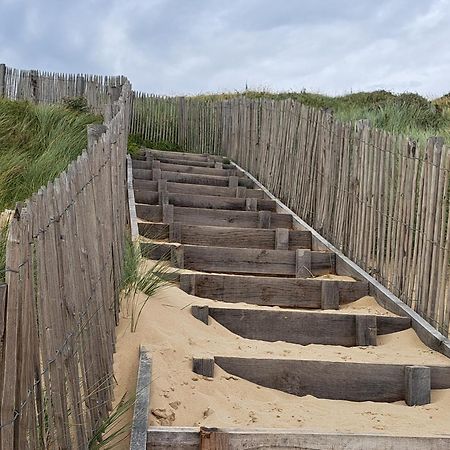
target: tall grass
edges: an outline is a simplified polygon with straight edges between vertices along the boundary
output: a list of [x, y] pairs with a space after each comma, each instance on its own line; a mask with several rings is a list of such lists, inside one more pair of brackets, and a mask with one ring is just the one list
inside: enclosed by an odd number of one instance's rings
[[7, 208], [12, 208], [16, 202], [25, 200], [35, 191], [57, 176], [80, 154], [87, 144], [87, 137], [86, 128], [88, 124], [101, 121], [100, 117], [85, 112], [79, 111], [70, 106], [58, 105], [35, 105], [28, 102], [0, 99], [0, 212]]
[[145, 267], [145, 257], [140, 253], [139, 243], [133, 243], [128, 237], [124, 255], [124, 268], [121, 289], [121, 306], [126, 314], [131, 320], [131, 332], [135, 332], [141, 315], [143, 310], [150, 298], [159, 290], [175, 281], [176, 273], [169, 265], [166, 260], [162, 259], [148, 268]]
[[194, 97], [200, 101], [225, 100], [241, 96], [251, 99], [267, 98], [274, 100], [292, 99], [311, 107], [330, 110], [336, 118], [342, 121], [354, 121], [362, 119], [369, 119], [372, 126], [394, 133], [408, 135], [418, 140], [423, 140], [433, 135], [440, 135], [450, 142], [450, 94], [432, 101], [414, 93], [395, 94], [387, 91], [361, 92], [340, 96], [330, 96], [302, 91], [298, 92], [286, 92], [276, 93], [268, 91], [254, 91], [248, 90], [241, 92], [201, 95]]

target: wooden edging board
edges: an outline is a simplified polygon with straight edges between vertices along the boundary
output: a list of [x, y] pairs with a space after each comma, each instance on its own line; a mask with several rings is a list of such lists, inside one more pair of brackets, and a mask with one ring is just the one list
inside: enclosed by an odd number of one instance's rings
[[127, 186], [128, 200], [130, 223], [131, 233], [131, 237], [133, 242], [137, 240], [139, 236], [136, 208], [135, 195], [133, 183], [133, 169], [132, 165], [133, 163], [130, 155], [127, 155]]
[[131, 427], [130, 450], [142, 450], [146, 449], [148, 421], [150, 406], [150, 392], [152, 369], [152, 358], [150, 348], [145, 345], [141, 345], [139, 352], [139, 362], [136, 389], [136, 394], [134, 406], [133, 418]]
[[[193, 305], [191, 309], [193, 315], [208, 324], [208, 316], [232, 332], [245, 338], [274, 342], [281, 341], [304, 345], [313, 344], [349, 346], [357, 346], [376, 345], [376, 336], [402, 331], [410, 327], [410, 319], [405, 317], [378, 316], [367, 314], [346, 314], [293, 311], [266, 310], [243, 308], [221, 308]], [[371, 335], [374, 339], [368, 339]]]
[[292, 228], [292, 217], [288, 214], [281, 214], [268, 211], [256, 211], [215, 210], [200, 208], [193, 208], [179, 207], [171, 205], [165, 205], [168, 218], [163, 220], [164, 211], [163, 206], [155, 205], [136, 204], [136, 210], [138, 218], [154, 222], [161, 222], [168, 223], [177, 222], [196, 225], [222, 226], [248, 228]]
[[[364, 281], [350, 281], [294, 278], [247, 276], [234, 276], [218, 274], [202, 274], [180, 274], [180, 288], [189, 294], [210, 299], [233, 303], [242, 302], [264, 306], [277, 306], [291, 308], [338, 309], [339, 305], [357, 300], [368, 294], [368, 283]], [[329, 301], [334, 291], [334, 301]]]
[[252, 180], [256, 188], [263, 190], [266, 195], [277, 203], [279, 210], [291, 215], [295, 224], [301, 229], [310, 231], [313, 239], [313, 249], [326, 249], [336, 254], [336, 273], [343, 275], [348, 275], [360, 280], [364, 280], [369, 283], [370, 293], [381, 306], [398, 315], [411, 317], [412, 327], [422, 341], [429, 347], [445, 355], [450, 358], [450, 339], [446, 337], [431, 325], [415, 311], [403, 302], [380, 283], [347, 257], [338, 249], [323, 237], [289, 208], [273, 195], [270, 191], [248, 172], [237, 164], [233, 162], [230, 163], [246, 174], [249, 179]]
[[[299, 359], [281, 359], [214, 356], [214, 362], [229, 374], [237, 376], [262, 386], [279, 390], [291, 394], [299, 396], [311, 395], [315, 397], [336, 400], [359, 401], [392, 402], [406, 400], [408, 392], [407, 381], [408, 367], [419, 368], [421, 367], [402, 364], [365, 363], [345, 361], [340, 362]], [[429, 380], [428, 389], [450, 389], [450, 366], [429, 366]]]
[[432, 436], [428, 437], [369, 434], [361, 434], [322, 432], [314, 432], [297, 429], [287, 429], [227, 428], [213, 429], [190, 427], [149, 427], [147, 435], [147, 450], [208, 450], [217, 449], [238, 450], [277, 449], [328, 450], [332, 449], [359, 450], [448, 450], [450, 446], [450, 436]]
[[[237, 187], [215, 186], [181, 183], [167, 181], [167, 189], [169, 193], [193, 194], [194, 195], [211, 195], [221, 197], [252, 198], [264, 199], [264, 194], [263, 190], [247, 188], [239, 186]], [[158, 180], [134, 179], [134, 187], [137, 189], [150, 191], [154, 192], [158, 192]]]

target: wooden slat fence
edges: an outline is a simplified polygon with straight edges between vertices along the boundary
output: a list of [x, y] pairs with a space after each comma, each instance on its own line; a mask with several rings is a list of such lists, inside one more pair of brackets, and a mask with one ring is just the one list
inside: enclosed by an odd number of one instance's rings
[[7, 247], [6, 282], [7, 286], [6, 306], [3, 302], [5, 287], [0, 288], [1, 349], [0, 354], [0, 446], [2, 450], [47, 448], [84, 449], [89, 447], [89, 440], [107, 417], [112, 405], [113, 385], [113, 355], [115, 343], [115, 327], [118, 317], [120, 284], [123, 262], [124, 239], [127, 224], [126, 171], [126, 153], [131, 101], [131, 86], [125, 81], [118, 102], [109, 99], [108, 109], [113, 118], [104, 125], [95, 125], [88, 129], [88, 149], [59, 176], [22, 205], [18, 205], [10, 226]]
[[448, 337], [450, 324], [449, 271], [449, 185], [450, 153], [441, 138], [429, 138], [427, 145], [420, 145], [411, 139], [369, 127], [363, 122], [358, 124], [342, 123], [327, 112], [305, 106], [295, 101], [250, 100], [243, 97], [220, 102], [204, 101], [193, 98], [162, 98], [140, 94], [134, 100], [131, 131], [155, 142], [168, 139], [185, 150], [218, 154], [230, 157], [251, 173], [309, 224], [444, 334]]
[[50, 104], [59, 103], [68, 98], [84, 97], [92, 111], [99, 114], [103, 113], [108, 100], [108, 90], [120, 89], [127, 79], [123, 76], [104, 76], [80, 74], [72, 74], [58, 73], [34, 70], [24, 70], [7, 67], [5, 64], [0, 64], [0, 97], [4, 97], [12, 100], [27, 100], [37, 103]]

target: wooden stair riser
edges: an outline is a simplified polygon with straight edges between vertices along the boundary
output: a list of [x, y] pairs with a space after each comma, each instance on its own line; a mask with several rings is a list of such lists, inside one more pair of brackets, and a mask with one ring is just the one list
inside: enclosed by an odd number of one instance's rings
[[[205, 195], [181, 194], [168, 192], [167, 199], [169, 204], [180, 207], [188, 207], [212, 209], [237, 210], [248, 210], [247, 205], [249, 200], [255, 201], [256, 210], [263, 210], [276, 211], [276, 204], [273, 200], [257, 199], [253, 199], [226, 197], [211, 196]], [[161, 197], [160, 192], [156, 192], [139, 190], [135, 190], [135, 199], [137, 203], [154, 205], [161, 204]]]
[[[253, 198], [264, 199], [264, 193], [262, 190], [254, 189], [250, 189], [240, 186], [232, 188], [228, 187], [203, 185], [173, 182], [167, 181], [167, 189], [169, 193], [180, 194], [205, 195], [222, 197], [245, 198]], [[134, 182], [134, 189], [136, 190], [158, 192], [158, 181], [140, 179], [136, 179]]]
[[277, 306], [291, 308], [304, 308], [319, 309], [328, 304], [328, 297], [330, 289], [336, 292], [335, 297], [337, 301], [335, 307], [322, 309], [338, 309], [339, 305], [351, 302], [369, 294], [368, 284], [364, 282], [337, 281], [314, 279], [282, 278], [274, 277], [240, 276], [209, 274], [180, 274], [180, 288], [190, 294], [199, 297], [233, 303], [242, 302], [264, 306]]
[[[410, 328], [411, 322], [410, 318], [382, 316], [346, 314], [324, 314], [312, 312], [280, 311], [228, 308], [218, 308], [196, 305], [191, 307], [192, 314], [204, 323], [208, 323], [208, 316], [232, 332], [248, 339], [255, 339], [273, 342], [282, 341], [304, 345], [313, 344], [348, 346], [359, 346], [376, 345], [376, 336], [398, 332]], [[369, 340], [357, 332], [361, 322], [367, 327], [372, 326], [375, 331], [375, 341]], [[368, 330], [366, 334], [370, 335], [373, 330]]]
[[[292, 216], [285, 214], [280, 214], [267, 211], [243, 211], [221, 210], [214, 210], [198, 208], [192, 208], [180, 207], [169, 205], [173, 210], [172, 222], [176, 222], [193, 225], [200, 225], [226, 227], [251, 228], [269, 228], [273, 229], [280, 228], [292, 228]], [[163, 207], [154, 205], [136, 204], [136, 212], [139, 219], [153, 222], [163, 222]]]

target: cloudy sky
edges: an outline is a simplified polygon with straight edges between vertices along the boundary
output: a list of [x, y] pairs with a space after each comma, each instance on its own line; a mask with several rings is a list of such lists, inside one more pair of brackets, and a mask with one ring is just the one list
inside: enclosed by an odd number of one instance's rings
[[305, 89], [324, 93], [337, 94], [360, 90], [388, 89], [394, 91], [414, 91], [432, 98], [450, 92], [450, 0], [229, 0], [80, 0], [76, 1], [50, 0], [0, 0], [0, 62], [19, 68], [36, 68], [50, 71], [107, 74], [125, 74], [132, 82], [135, 89], [153, 93], [172, 94], [243, 90], [245, 86], [280, 91]]

